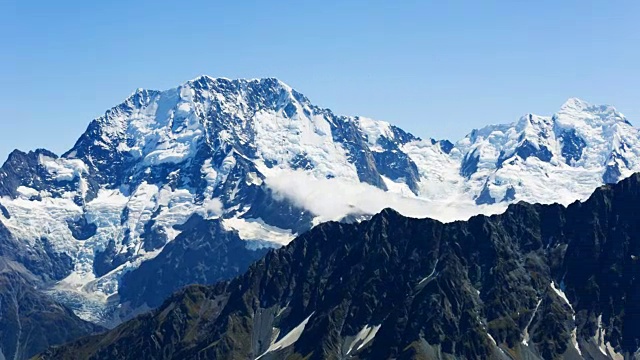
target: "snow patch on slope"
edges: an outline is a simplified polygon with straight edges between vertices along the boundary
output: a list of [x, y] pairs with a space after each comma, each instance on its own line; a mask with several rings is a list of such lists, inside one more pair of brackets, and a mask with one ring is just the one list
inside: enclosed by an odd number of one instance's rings
[[365, 347], [369, 343], [374, 339], [377, 333], [381, 326], [382, 325], [369, 326], [371, 325], [367, 325], [363, 327], [363, 328], [355, 337], [352, 341], [348, 348], [347, 355], [351, 354], [352, 350], [358, 351]]
[[266, 352], [254, 359], [257, 360], [269, 353], [277, 351], [277, 350], [286, 348], [292, 345], [299, 339], [303, 332], [308, 322], [314, 313], [310, 315], [297, 326], [279, 340], [271, 345], [266, 351]]
[[181, 163], [194, 155], [196, 151], [204, 133], [204, 128], [196, 113], [197, 106], [194, 102], [194, 91], [186, 85], [182, 87], [149, 95], [151, 99], [143, 106], [132, 106], [131, 112], [114, 112], [111, 117], [104, 117], [98, 120], [107, 124], [102, 130], [108, 135], [104, 137], [105, 143], [117, 143], [116, 147], [119, 151], [128, 153], [135, 158], [142, 158], [142, 164], [151, 165], [159, 165], [165, 163]]
[[539, 299], [533, 312], [526, 326], [523, 334], [523, 338], [521, 343], [526, 346], [529, 346], [529, 340], [530, 340], [528, 331], [530, 326], [534, 319], [541, 303], [543, 299]]
[[41, 154], [38, 159], [40, 164], [44, 166], [55, 181], [71, 181], [87, 173], [88, 169], [82, 160], [76, 159], [71, 159], [59, 158], [55, 159]]
[[346, 151], [341, 144], [333, 141], [331, 126], [328, 120], [323, 115], [314, 115], [308, 116], [299, 108], [291, 117], [287, 116], [281, 111], [260, 111], [256, 113], [252, 124], [255, 131], [255, 143], [259, 153], [259, 157], [264, 161], [275, 162], [280, 169], [289, 169], [292, 162], [297, 159], [304, 159], [311, 165], [305, 170], [319, 177], [328, 176], [346, 178], [358, 181], [357, 171], [354, 165], [349, 162]]
[[73, 219], [82, 215], [82, 209], [71, 200], [63, 198], [55, 198], [45, 197], [40, 200], [29, 200], [34, 196], [41, 196], [39, 192], [33, 189], [20, 189], [22, 194], [30, 196], [15, 199], [3, 198], [0, 201], [11, 215], [10, 219], [0, 219], [18, 240], [31, 244], [45, 238], [56, 252], [74, 254], [78, 246], [78, 242], [73, 239], [70, 229], [65, 222], [59, 219]]
[[235, 230], [243, 240], [272, 243], [271, 247], [275, 245], [283, 246], [289, 243], [296, 236], [289, 230], [281, 229], [277, 227], [266, 224], [262, 219], [227, 218], [223, 220], [224, 227], [228, 230]]
[[393, 139], [394, 135], [390, 124], [386, 122], [363, 117], [357, 117], [355, 120], [366, 139], [370, 148], [374, 151], [384, 151], [384, 149], [378, 144], [378, 140], [382, 137], [389, 139]]

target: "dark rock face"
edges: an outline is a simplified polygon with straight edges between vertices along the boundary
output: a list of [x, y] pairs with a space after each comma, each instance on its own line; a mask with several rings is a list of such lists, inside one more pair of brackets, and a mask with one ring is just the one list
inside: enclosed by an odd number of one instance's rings
[[478, 170], [479, 159], [479, 155], [474, 151], [465, 156], [462, 162], [460, 172], [461, 176], [469, 178]]
[[577, 161], [581, 159], [583, 150], [586, 146], [586, 142], [576, 133], [575, 129], [571, 129], [571, 130], [563, 132], [559, 137], [562, 144], [562, 148], [561, 152], [567, 164], [571, 165], [572, 161]]
[[413, 192], [417, 194], [419, 191], [419, 179], [420, 181], [419, 171], [416, 165], [406, 154], [394, 150], [388, 151], [373, 153], [378, 171], [383, 175], [393, 180], [400, 180], [406, 183]]
[[[79, 179], [75, 178], [71, 180], [58, 180], [53, 177], [40, 162], [41, 157], [57, 159], [57, 155], [45, 149], [40, 149], [26, 153], [18, 150], [14, 150], [0, 169], [0, 196], [7, 196], [15, 199], [19, 194], [17, 190], [21, 185], [39, 191], [46, 191], [55, 197], [61, 197], [65, 192], [72, 191], [77, 188]], [[93, 178], [87, 177], [87, 200], [93, 199], [97, 186]], [[78, 205], [82, 204], [83, 200], [79, 198], [73, 199]]]
[[629, 166], [628, 161], [618, 150], [614, 150], [610, 155], [607, 161], [605, 171], [603, 175], [603, 182], [606, 184], [614, 184], [619, 181], [622, 175], [621, 172], [621, 165], [625, 168]]
[[507, 202], [509, 202], [515, 200], [516, 196], [516, 192], [515, 188], [511, 186], [511, 187], [508, 188], [502, 200], [502, 201]]
[[545, 162], [549, 162], [553, 156], [550, 150], [544, 145], [540, 145], [536, 148], [533, 144], [526, 140], [516, 151], [517, 155], [524, 159], [528, 158], [530, 156], [536, 157]]
[[349, 162], [355, 165], [358, 175], [360, 181], [377, 187], [383, 190], [388, 190], [383, 180], [377, 170], [374, 157], [361, 135], [355, 123], [346, 118], [341, 116], [337, 116], [334, 121], [340, 125], [332, 129], [332, 136], [335, 141], [341, 143], [348, 155]]
[[124, 263], [129, 259], [133, 257], [133, 253], [117, 253], [115, 243], [112, 239], [107, 245], [104, 251], [100, 251], [96, 250], [93, 265], [94, 270], [94, 274], [98, 277], [102, 276], [108, 273]]
[[549, 149], [545, 146], [540, 144], [535, 145], [528, 140], [524, 140], [516, 149], [513, 154], [509, 154], [502, 152], [499, 157], [497, 164], [497, 167], [501, 167], [504, 162], [510, 159], [514, 156], [517, 156], [523, 160], [525, 160], [530, 156], [536, 157], [542, 161], [548, 162], [552, 159], [553, 155]]
[[7, 219], [10, 219], [11, 217], [11, 216], [8, 210], [1, 204], [0, 205], [0, 214]]
[[448, 140], [440, 140], [436, 142], [438, 143], [440, 148], [444, 153], [449, 154], [452, 150], [454, 148], [454, 144], [452, 143]]
[[[155, 220], [151, 220], [145, 224], [145, 229], [141, 236], [143, 240], [143, 249], [146, 251], [152, 251], [160, 248], [168, 242], [168, 237], [166, 233], [160, 228], [154, 227], [155, 223]], [[159, 207], [156, 213], [159, 213], [162, 208], [163, 207]]]
[[254, 206], [243, 216], [247, 218], [259, 218], [268, 223], [283, 229], [290, 229], [295, 233], [301, 233], [310, 229], [314, 215], [308, 211], [296, 206], [291, 202], [284, 200], [280, 200], [277, 196], [273, 196], [272, 191], [264, 185], [257, 189], [253, 202]]
[[489, 188], [489, 184], [485, 184], [480, 194], [476, 197], [475, 202], [478, 205], [493, 204], [497, 201], [491, 196], [491, 193]]
[[[397, 144], [404, 144], [408, 143], [412, 141], [420, 140], [420, 138], [412, 134], [407, 132], [396, 126], [392, 125], [391, 126], [391, 131], [392, 131], [397, 142]], [[443, 141], [447, 142], [449, 141], [445, 140]]]
[[412, 191], [417, 194], [419, 191], [418, 184], [420, 180], [420, 175], [417, 166], [410, 157], [401, 150], [400, 146], [416, 139], [413, 135], [407, 133], [396, 127], [391, 127], [394, 134], [394, 139], [390, 139], [383, 136], [377, 139], [377, 144], [381, 146], [384, 151], [378, 152], [373, 152], [376, 167], [379, 173], [394, 181], [402, 181], [407, 184]]
[[15, 149], [9, 156], [7, 160], [0, 169], [0, 195], [14, 198], [18, 196], [17, 189], [20, 186], [27, 186], [37, 190], [41, 190], [47, 187], [46, 181], [43, 178], [38, 161], [39, 154], [45, 155], [57, 158], [56, 155], [45, 150], [40, 150], [33, 152], [25, 153]]
[[[271, 359], [297, 358], [318, 359], [404, 359], [437, 358], [496, 359], [613, 358], [613, 351], [627, 358], [639, 355], [640, 335], [639, 289], [640, 269], [640, 175], [635, 175], [616, 185], [599, 188], [586, 203], [575, 203], [567, 208], [557, 205], [513, 204], [503, 215], [473, 217], [469, 221], [445, 224], [427, 219], [409, 219], [387, 209], [369, 221], [356, 224], [327, 223], [317, 227], [293, 241], [289, 246], [270, 252], [239, 278], [208, 287], [190, 286], [170, 297], [159, 309], [128, 322], [103, 336], [86, 338], [42, 354], [41, 359], [111, 358], [220, 359], [252, 358]], [[273, 338], [282, 340], [286, 334], [295, 341], [269, 348]], [[355, 336], [368, 328], [376, 328], [373, 337]]]
[[14, 150], [9, 156], [7, 160], [0, 169], [0, 196], [6, 196], [15, 197], [18, 195], [17, 190], [18, 187], [25, 184], [30, 184], [34, 186], [37, 186], [41, 184], [41, 179], [35, 170], [37, 167], [37, 156], [33, 152], [28, 154], [17, 150]]
[[88, 223], [85, 217], [83, 215], [77, 219], [73, 221], [68, 221], [68, 226], [71, 231], [74, 238], [78, 240], [86, 240], [95, 235], [97, 230], [97, 226], [92, 223]]
[[122, 302], [129, 302], [132, 308], [144, 305], [151, 307], [157, 307], [173, 292], [188, 284], [211, 284], [228, 279], [245, 271], [251, 263], [263, 256], [267, 251], [266, 249], [250, 250], [246, 248], [246, 242], [240, 239], [237, 233], [226, 231], [219, 220], [205, 220], [195, 214], [188, 222], [179, 228], [184, 232], [167, 245], [158, 256], [151, 260], [145, 262], [138, 268], [128, 273], [123, 277], [119, 293]]
[[604, 183], [609, 184], [614, 184], [619, 180], [622, 175], [621, 174], [620, 168], [618, 163], [614, 163], [614, 164], [607, 165], [602, 179]]

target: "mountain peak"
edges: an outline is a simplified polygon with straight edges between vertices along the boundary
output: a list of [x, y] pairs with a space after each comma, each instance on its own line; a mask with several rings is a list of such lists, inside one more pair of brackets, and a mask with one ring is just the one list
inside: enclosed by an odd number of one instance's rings
[[276, 87], [281, 87], [290, 91], [293, 89], [284, 82], [275, 77], [253, 78], [241, 78], [233, 79], [225, 77], [214, 77], [207, 75], [201, 75], [187, 82], [182, 86], [187, 85], [191, 87], [201, 87], [206, 84], [210, 85], [217, 84], [243, 84], [250, 85], [265, 84], [270, 85]]
[[591, 104], [583, 100], [576, 97], [570, 97], [560, 108], [561, 110], [568, 109], [583, 110], [588, 108], [591, 107]]
[[560, 126], [571, 125], [572, 127], [585, 125], [593, 127], [608, 126], [614, 125], [619, 123], [623, 123], [627, 125], [631, 125], [622, 113], [621, 113], [614, 107], [610, 105], [595, 105], [577, 98], [570, 98], [563, 104], [558, 112], [553, 116], [553, 120]]
[[165, 90], [138, 88], [129, 95], [121, 105], [129, 103], [131, 105], [143, 105], [144, 99], [157, 95], [166, 94], [171, 92], [180, 91], [180, 89], [189, 88], [197, 91], [202, 90], [220, 92], [237, 92], [247, 88], [255, 89], [261, 87], [265, 87], [263, 91], [285, 91], [293, 96], [300, 101], [304, 102], [309, 100], [304, 95], [300, 94], [287, 84], [279, 79], [274, 77], [254, 78], [241, 78], [233, 79], [225, 77], [214, 77], [207, 75], [202, 75], [187, 81], [177, 87]]

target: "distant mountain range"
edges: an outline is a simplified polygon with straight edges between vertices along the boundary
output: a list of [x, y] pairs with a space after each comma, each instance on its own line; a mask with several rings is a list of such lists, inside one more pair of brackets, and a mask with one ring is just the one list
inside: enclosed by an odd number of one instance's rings
[[[585, 199], [599, 185], [616, 182], [640, 170], [639, 132], [611, 106], [594, 106], [572, 98], [551, 118], [527, 114], [514, 124], [483, 127], [455, 143], [444, 140], [423, 140], [388, 123], [365, 118], [341, 116], [312, 104], [306, 97], [276, 79], [232, 80], [203, 76], [168, 91], [139, 90], [91, 123], [73, 147], [60, 157], [42, 148], [28, 153], [15, 150], [0, 169], [0, 255], [12, 264], [6, 268], [7, 273], [19, 272], [45, 301], [56, 301], [61, 308], [70, 307], [78, 317], [110, 328], [163, 302], [164, 298], [188, 283], [214, 283], [242, 273], [270, 249], [286, 245], [296, 236], [325, 221], [359, 222], [389, 206], [411, 217], [429, 217], [447, 222], [468, 219], [471, 215], [498, 213], [517, 201], [566, 204]], [[95, 330], [73, 317], [84, 335]], [[13, 358], [12, 346], [2, 345], [4, 356]]]
[[270, 252], [240, 277], [211, 286], [192, 285], [173, 295], [157, 310], [135, 318], [102, 335], [90, 337], [47, 351], [40, 359], [460, 359], [637, 359], [640, 355], [640, 191], [640, 173], [613, 185], [600, 188], [584, 203], [577, 202], [569, 206], [516, 204], [501, 215], [472, 217], [468, 222], [441, 223], [435, 220], [406, 218], [390, 208], [364, 222], [349, 224], [331, 222], [317, 226], [285, 247]]

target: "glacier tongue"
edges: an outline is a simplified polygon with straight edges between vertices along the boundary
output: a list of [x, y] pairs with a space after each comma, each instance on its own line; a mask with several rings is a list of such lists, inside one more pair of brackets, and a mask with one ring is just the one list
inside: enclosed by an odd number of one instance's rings
[[[31, 244], [43, 241], [50, 251], [69, 255], [71, 263], [68, 276], [54, 287], [56, 292], [100, 304], [117, 294], [122, 274], [136, 269], [141, 263], [158, 255], [181, 231], [179, 226], [196, 213], [207, 219], [222, 217], [226, 230], [238, 232], [250, 248], [285, 245], [298, 234], [323, 221], [361, 219], [390, 206], [412, 217], [430, 217], [446, 222], [503, 211], [508, 204], [519, 201], [566, 204], [584, 199], [602, 183], [617, 181], [640, 169], [640, 133], [611, 106], [595, 106], [572, 98], [553, 116], [526, 115], [513, 124], [488, 126], [474, 131], [455, 144], [421, 139], [383, 121], [335, 115], [330, 110], [317, 107], [305, 97], [277, 79], [233, 80], [203, 76], [168, 91], [139, 90], [90, 124], [73, 148], [60, 158], [44, 150], [28, 153], [15, 152], [0, 170], [0, 220], [18, 239]], [[95, 306], [80, 314], [95, 321]]]

